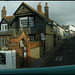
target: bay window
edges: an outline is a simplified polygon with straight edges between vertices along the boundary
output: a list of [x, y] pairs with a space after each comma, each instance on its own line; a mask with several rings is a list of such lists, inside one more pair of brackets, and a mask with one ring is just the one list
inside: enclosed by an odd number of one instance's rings
[[1, 31], [5, 31], [8, 30], [8, 24], [1, 24]]

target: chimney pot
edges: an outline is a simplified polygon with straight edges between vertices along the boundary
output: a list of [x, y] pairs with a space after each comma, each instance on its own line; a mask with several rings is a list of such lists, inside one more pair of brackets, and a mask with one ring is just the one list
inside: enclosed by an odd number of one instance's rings
[[5, 6], [4, 5], [3, 10], [5, 10]]
[[1, 15], [2, 17], [0, 18], [2, 18], [6, 17], [6, 13], [5, 6], [2, 8]]
[[45, 8], [44, 6], [45, 10], [45, 17], [48, 21], [49, 20], [49, 16], [48, 9], [49, 8], [47, 2], [45, 4]]
[[47, 7], [47, 3], [46, 1], [46, 5]]
[[39, 4], [37, 6], [37, 10], [38, 12], [42, 12], [42, 8], [41, 3], [40, 1]]

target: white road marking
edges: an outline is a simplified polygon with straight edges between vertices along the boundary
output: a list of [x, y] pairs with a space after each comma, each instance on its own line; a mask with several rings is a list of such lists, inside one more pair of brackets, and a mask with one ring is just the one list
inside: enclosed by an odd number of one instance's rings
[[58, 55], [55, 59], [55, 61], [58, 61], [59, 57]]
[[62, 61], [63, 56], [57, 56], [55, 59], [55, 61]]
[[63, 56], [60, 56], [59, 61], [62, 61]]

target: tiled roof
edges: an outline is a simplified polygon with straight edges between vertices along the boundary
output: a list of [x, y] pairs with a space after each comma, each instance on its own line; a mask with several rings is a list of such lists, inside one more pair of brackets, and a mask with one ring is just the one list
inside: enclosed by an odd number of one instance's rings
[[13, 15], [16, 15], [17, 10], [21, 7], [22, 4], [29, 8], [29, 9], [35, 13], [44, 20], [46, 20], [45, 17], [45, 13], [41, 12], [39, 12], [30, 6], [24, 2], [22, 2], [22, 3], [18, 9], [17, 9]]
[[7, 16], [3, 18], [10, 24], [12, 23], [15, 18], [15, 16]]
[[24, 2], [21, 2], [24, 4], [34, 11], [35, 11], [44, 17], [45, 17], [45, 13], [41, 12], [41, 13], [36, 10]]

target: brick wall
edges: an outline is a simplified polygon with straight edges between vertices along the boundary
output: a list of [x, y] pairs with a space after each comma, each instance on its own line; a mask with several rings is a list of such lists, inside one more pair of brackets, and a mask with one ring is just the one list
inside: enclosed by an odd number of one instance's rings
[[20, 68], [20, 62], [21, 58], [23, 55], [22, 50], [19, 46], [21, 38], [22, 39], [24, 39], [27, 44], [27, 51], [28, 49], [27, 54], [28, 59], [27, 63], [29, 64], [30, 62], [30, 58], [29, 60], [30, 55], [30, 51], [29, 40], [24, 33], [24, 31], [20, 36], [15, 38], [15, 37], [12, 38], [11, 36], [10, 42], [11, 42], [9, 46], [9, 50], [16, 50], [16, 67], [19, 68]]
[[23, 39], [24, 39], [25, 45], [26, 43], [27, 51], [27, 64], [28, 66], [31, 62], [31, 58], [30, 60], [31, 55], [31, 51], [29, 51], [33, 48], [35, 48], [42, 45], [42, 43], [40, 42], [30, 42], [28, 38], [26, 36], [24, 32], [20, 35], [20, 36], [15, 38], [14, 36], [12, 39], [12, 36], [10, 40], [10, 44], [8, 48], [10, 49], [8, 50], [16, 50], [16, 67], [19, 68], [22, 66], [20, 64], [22, 63], [20, 62], [23, 56], [23, 51], [21, 47], [20, 49], [19, 43], [20, 45], [20, 40]]

